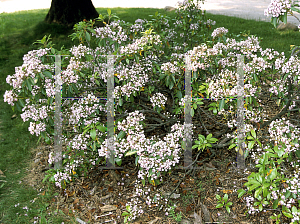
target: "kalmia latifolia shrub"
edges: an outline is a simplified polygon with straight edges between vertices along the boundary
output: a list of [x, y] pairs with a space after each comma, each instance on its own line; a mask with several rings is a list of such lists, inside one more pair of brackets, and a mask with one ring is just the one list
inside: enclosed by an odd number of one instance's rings
[[[183, 114], [186, 100], [184, 87], [185, 57], [189, 55], [192, 74], [192, 95], [219, 98], [237, 95], [237, 53], [245, 56], [244, 72], [246, 101], [245, 116], [247, 143], [247, 152], [255, 160], [259, 171], [250, 175], [246, 184], [248, 192], [240, 188], [239, 197], [246, 193], [250, 196], [245, 197], [250, 215], [273, 204], [273, 210], [280, 206], [283, 214], [297, 222], [298, 212], [296, 203], [299, 198], [298, 175], [286, 177], [280, 165], [286, 163], [283, 159], [288, 158], [290, 165], [299, 170], [298, 133], [296, 127], [290, 125], [286, 133], [273, 131], [278, 127], [285, 126], [280, 121], [272, 122], [269, 131], [270, 135], [285, 142], [285, 145], [274, 145], [263, 146], [256, 138], [255, 128], [249, 122], [260, 122], [267, 118], [258, 95], [261, 90], [262, 81], [271, 80], [272, 75], [281, 72], [287, 78], [271, 82], [270, 93], [284, 97], [286, 92], [290, 73], [299, 74], [298, 57], [285, 58], [284, 54], [270, 49], [263, 50], [259, 45], [259, 38], [245, 34], [234, 37], [225, 27], [212, 28], [216, 22], [209, 20], [199, 6], [199, 2], [183, 1], [176, 11], [176, 17], [173, 21], [167, 16], [156, 13], [150, 21], [139, 19], [133, 24], [122, 21], [109, 10], [106, 16], [99, 15], [98, 21], [103, 21], [104, 27], [94, 27], [96, 21], [83, 21], [74, 26], [74, 33], [70, 37], [79, 41], [79, 45], [69, 49], [56, 50], [46, 37], [39, 41], [44, 46], [23, 56], [24, 64], [17, 68], [14, 76], [8, 76], [6, 80], [14, 89], [5, 92], [4, 101], [23, 112], [21, 116], [24, 121], [30, 120], [29, 132], [44, 138], [49, 145], [53, 142], [54, 128], [54, 102], [55, 92], [54, 65], [53, 54], [68, 55], [63, 57], [61, 77], [62, 81], [62, 97], [83, 96], [80, 100], [66, 100], [62, 102], [63, 119], [67, 125], [73, 126], [72, 133], [63, 130], [63, 142], [68, 147], [63, 153], [63, 170], [49, 170], [46, 177], [58, 187], [64, 188], [76, 177], [87, 174], [95, 165], [104, 165], [108, 156], [107, 147], [107, 126], [102, 121], [107, 114], [105, 101], [101, 101], [97, 96], [106, 97], [108, 73], [106, 55], [115, 54], [114, 76], [115, 122], [115, 163], [120, 166], [125, 156], [135, 156], [135, 163], [139, 168], [138, 177], [144, 186], [147, 181], [156, 187], [163, 182], [163, 176], [178, 164], [183, 155], [184, 127], [178, 116]], [[223, 115], [228, 121], [228, 127], [236, 127], [237, 123], [235, 119], [236, 101], [222, 99], [210, 104], [209, 109], [215, 114]], [[131, 213], [127, 213], [129, 222], [144, 212], [136, 208], [141, 201], [137, 200], [126, 205]], [[203, 104], [203, 99], [192, 99], [191, 116], [197, 116], [198, 105]], [[145, 137], [160, 128], [167, 132], [162, 136]], [[160, 194], [146, 202], [148, 204], [159, 204]], [[49, 164], [53, 164], [56, 159], [54, 153], [49, 154]], [[279, 185], [284, 182], [287, 187], [282, 190]], [[228, 134], [233, 143], [236, 136]], [[192, 124], [191, 131], [195, 130], [196, 126]], [[294, 101], [288, 109], [295, 107]], [[285, 105], [285, 101], [281, 101], [281, 106]], [[193, 144], [196, 139], [193, 134]]]

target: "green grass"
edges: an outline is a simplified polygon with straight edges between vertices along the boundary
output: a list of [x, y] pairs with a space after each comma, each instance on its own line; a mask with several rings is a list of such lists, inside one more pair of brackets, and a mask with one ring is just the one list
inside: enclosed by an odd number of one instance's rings
[[[28, 162], [32, 156], [29, 149], [36, 146], [38, 137], [30, 134], [28, 130], [29, 122], [23, 122], [18, 112], [14, 113], [9, 105], [3, 101], [3, 95], [10, 87], [5, 80], [8, 75], [13, 75], [16, 67], [22, 65], [22, 58], [28, 51], [38, 48], [31, 44], [45, 35], [51, 34], [52, 40], [57, 50], [63, 45], [67, 48], [73, 47], [74, 43], [66, 36], [72, 33], [72, 30], [67, 30], [63, 27], [58, 25], [49, 25], [42, 22], [46, 15], [48, 10], [33, 10], [13, 13], [0, 13], [0, 119], [0, 170], [4, 172], [6, 182], [3, 188], [0, 189], [0, 223], [29, 223], [33, 218], [41, 214], [46, 215], [48, 212], [46, 208], [51, 196], [51, 188], [45, 191], [45, 196], [37, 196], [38, 192], [32, 188], [26, 187], [23, 183], [19, 184], [20, 179], [25, 175], [25, 171], [28, 166]], [[256, 35], [263, 38], [261, 45], [264, 48], [273, 48], [279, 52], [283, 51], [289, 56], [289, 45], [300, 45], [300, 36], [299, 32], [279, 32], [269, 23], [218, 15], [214, 15], [208, 14], [211, 19], [217, 22], [215, 27], [224, 27], [234, 34], [238, 34], [246, 30], [250, 30], [250, 34]], [[137, 18], [146, 19], [150, 19], [149, 15], [154, 15], [156, 11], [166, 14], [174, 18], [174, 12], [166, 12], [162, 9], [113, 8], [111, 12], [118, 15], [121, 19], [133, 23]], [[55, 216], [51, 214], [46, 218], [54, 223], [68, 222], [68, 219], [60, 215]], [[98, 13], [106, 14], [106, 8], [97, 8]], [[12, 114], [18, 114], [17, 118], [11, 119]], [[35, 198], [37, 198], [34, 203], [29, 202]], [[32, 210], [26, 211], [25, 206]], [[20, 202], [20, 206], [14, 206]]]

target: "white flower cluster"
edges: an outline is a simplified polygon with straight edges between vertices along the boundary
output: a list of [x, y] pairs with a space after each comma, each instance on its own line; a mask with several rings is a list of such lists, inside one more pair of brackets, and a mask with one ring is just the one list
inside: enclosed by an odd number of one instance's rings
[[104, 39], [105, 38], [109, 38], [113, 40], [118, 42], [118, 44], [121, 44], [126, 41], [128, 37], [127, 36], [123, 31], [123, 28], [119, 25], [119, 21], [116, 22], [114, 21], [110, 23], [112, 24], [107, 25], [104, 27], [100, 27], [95, 29], [96, 34], [92, 34], [92, 36], [96, 35], [96, 38]]
[[114, 88], [114, 95], [118, 98], [119, 96], [123, 96], [127, 95], [129, 97], [135, 91], [139, 91], [145, 84], [148, 80], [149, 79], [147, 73], [146, 75], [145, 66], [144, 68], [141, 64], [137, 64], [135, 63], [132, 67], [131, 69], [127, 69], [127, 71], [122, 72], [122, 76], [123, 74], [126, 80], [127, 78], [127, 84], [126, 84], [122, 86], [118, 86]]
[[162, 64], [161, 66], [161, 70], [165, 72], [168, 72], [172, 74], [179, 72], [180, 72], [180, 67], [178, 67], [178, 62], [176, 61], [172, 61], [174, 62], [167, 62]]
[[33, 119], [35, 121], [42, 120], [48, 117], [47, 111], [49, 110], [48, 106], [45, 106], [45, 105], [40, 108], [35, 108], [35, 107], [31, 105], [27, 105], [21, 110], [25, 112], [21, 114], [21, 117], [23, 120], [25, 122], [29, 120], [29, 118]]
[[148, 45], [150, 43], [155, 43], [157, 44], [162, 43], [159, 35], [155, 35], [149, 34], [151, 35], [141, 37], [141, 38], [135, 40], [132, 44], [128, 44], [127, 46], [121, 46], [120, 49], [120, 53], [123, 54], [131, 54], [138, 53], [143, 50], [144, 50], [144, 46]]
[[210, 19], [208, 19], [205, 23], [204, 21], [204, 26], [205, 24], [210, 25], [215, 25], [216, 23], [217, 22]]
[[179, 105], [184, 107], [186, 101], [187, 103], [187, 100], [191, 100], [189, 101], [192, 102], [192, 97], [190, 96], [183, 96], [185, 97], [180, 99], [182, 100], [180, 100]]
[[38, 136], [39, 136], [41, 132], [47, 131], [46, 130], [46, 125], [43, 123], [35, 124], [37, 123], [31, 122], [30, 121], [30, 125], [28, 129], [32, 135], [35, 133], [37, 137]]
[[272, 0], [267, 9], [265, 10], [264, 11], [264, 15], [267, 16], [271, 15], [273, 17], [279, 17], [280, 15], [284, 15], [284, 13], [288, 11], [293, 3], [293, 1], [291, 0]]
[[138, 33], [146, 31], [145, 30], [143, 26], [143, 23], [147, 22], [147, 20], [138, 19], [135, 21], [135, 25], [134, 23], [130, 28], [130, 32], [134, 33]]
[[[4, 102], [6, 102], [12, 106], [14, 106], [14, 101], [18, 101], [17, 96], [12, 90], [7, 90], [4, 95]], [[8, 84], [8, 79], [6, 79], [7, 81]]]
[[214, 49], [208, 49], [207, 45], [205, 44], [203, 44], [199, 46], [192, 48], [194, 49], [189, 51], [185, 54], [190, 56], [190, 64], [188, 64], [190, 70], [196, 71], [199, 69], [205, 70], [206, 69], [210, 66], [208, 60], [209, 60], [208, 56], [215, 55], [216, 55], [220, 52], [218, 50]]
[[77, 60], [80, 59], [82, 58], [80, 57], [85, 57], [86, 54], [91, 54], [92, 50], [84, 45], [81, 44], [77, 46], [73, 46], [70, 50], [70, 51], [74, 56]]
[[69, 179], [70, 181], [71, 179], [71, 178], [69, 174], [67, 173], [62, 172], [58, 172], [58, 173], [54, 175], [55, 183], [56, 186], [61, 188], [62, 186], [61, 187], [61, 182]]
[[200, 27], [199, 26], [196, 22], [195, 24], [191, 24], [190, 27], [191, 30], [196, 30]]
[[[140, 118], [142, 122], [146, 117], [138, 111], [134, 112], [129, 114], [127, 118], [121, 122], [118, 122], [118, 130], [123, 131], [127, 133], [127, 137], [120, 142], [115, 142], [116, 148], [115, 153], [116, 151], [115, 157], [121, 158], [128, 151], [136, 151], [139, 158], [138, 162], [144, 170], [140, 170], [138, 177], [142, 179], [149, 175], [149, 171], [153, 169], [159, 171], [166, 171], [179, 162], [180, 154], [182, 150], [178, 140], [185, 138], [183, 136], [184, 125], [177, 123], [171, 127], [171, 133], [167, 134], [163, 141], [161, 140], [155, 141], [154, 135], [151, 139], [146, 139], [144, 132], [142, 129], [142, 125], [140, 125]], [[105, 140], [98, 151], [100, 157], [107, 155], [107, 140]], [[155, 171], [154, 174], [150, 176], [152, 180], [158, 178]], [[174, 157], [172, 159], [168, 157]]]
[[150, 99], [150, 103], [151, 102], [153, 107], [157, 106], [155, 105], [160, 106], [164, 106], [167, 100], [167, 99], [163, 94], [159, 93], [155, 93]]
[[51, 66], [43, 64], [39, 57], [40, 57], [47, 54], [50, 50], [50, 48], [45, 48], [47, 49], [34, 50], [29, 52], [25, 55], [23, 57], [23, 65], [15, 68], [15, 74], [11, 76], [9, 75], [7, 76], [6, 81], [9, 84], [15, 89], [22, 89], [21, 85], [25, 79], [30, 76], [33, 79], [35, 79], [35, 74], [37, 74], [46, 69], [49, 69], [54, 68], [54, 65]]
[[223, 27], [218, 27], [220, 28], [216, 28], [213, 32], [211, 36], [214, 38], [218, 37], [222, 37], [224, 34], [228, 33], [228, 29], [227, 29]]

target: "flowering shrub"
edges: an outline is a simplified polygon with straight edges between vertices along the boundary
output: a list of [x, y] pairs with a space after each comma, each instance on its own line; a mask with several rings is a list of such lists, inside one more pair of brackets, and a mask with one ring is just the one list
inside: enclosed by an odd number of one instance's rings
[[[134, 26], [122, 21], [113, 21], [102, 29], [86, 29], [92, 26], [92, 22], [81, 23], [82, 31], [77, 27], [76, 33], [72, 37], [81, 39], [82, 44], [67, 51], [55, 51], [52, 46], [28, 53], [24, 59], [25, 64], [16, 70], [16, 74], [7, 77], [7, 82], [13, 86], [13, 90], [7, 91], [4, 96], [5, 101], [14, 106], [23, 111], [21, 117], [25, 120], [31, 119], [30, 131], [51, 140], [53, 133], [53, 113], [54, 81], [52, 75], [54, 67], [46, 64], [47, 55], [55, 53], [68, 54], [62, 64], [65, 69], [62, 73], [63, 96], [69, 96], [83, 87], [105, 86], [108, 73], [105, 68], [106, 62], [100, 55], [109, 52], [118, 52], [114, 78], [117, 85], [114, 90], [116, 101], [116, 109], [120, 114], [125, 113], [127, 119], [117, 116], [116, 122], [119, 133], [114, 136], [116, 148], [115, 152], [116, 164], [121, 165], [123, 156], [135, 155], [135, 165], [139, 164], [138, 177], [144, 185], [146, 178], [153, 185], [160, 184], [165, 173], [177, 164], [183, 152], [184, 126], [177, 121], [175, 114], [182, 113], [185, 101], [183, 95], [185, 56], [190, 56], [191, 61], [193, 96], [200, 92], [208, 98], [213, 97], [223, 98], [236, 95], [237, 68], [236, 54], [245, 55], [245, 63], [246, 123], [251, 121], [262, 122], [266, 117], [257, 95], [260, 91], [261, 80], [271, 79], [270, 75], [281, 72], [286, 78], [271, 83], [270, 92], [285, 98], [289, 93], [287, 80], [291, 80], [290, 73], [298, 75], [300, 69], [297, 65], [299, 60], [296, 56], [286, 60], [284, 55], [270, 49], [262, 50], [257, 37], [250, 36], [238, 42], [233, 38], [226, 38], [226, 30], [221, 28], [213, 32], [215, 36], [223, 34], [219, 41], [212, 41], [210, 33], [211, 24], [202, 13], [198, 13], [202, 19], [194, 26], [197, 16], [193, 18], [193, 12], [201, 12], [191, 1], [186, 1], [177, 11], [179, 20], [174, 23], [175, 29], [170, 26], [165, 17], [157, 13], [151, 22], [138, 20]], [[70, 124], [75, 125], [73, 129], [75, 136], [68, 142], [70, 136], [65, 136], [62, 141], [67, 144], [67, 149], [64, 153], [63, 170], [49, 170], [47, 177], [58, 186], [63, 188], [74, 177], [101, 163], [109, 154], [107, 149], [106, 128], [99, 121], [101, 116], [107, 113], [106, 106], [95, 97], [95, 93], [92, 92], [82, 99], [63, 104], [62, 109], [68, 111], [63, 114]], [[297, 195], [297, 179], [293, 178], [285, 179], [284, 174], [277, 175], [281, 169], [280, 165], [288, 153], [297, 153], [295, 149], [289, 146], [282, 149], [255, 145], [262, 154], [255, 154], [254, 144], [259, 142], [254, 131], [253, 125], [247, 124], [246, 129], [248, 137], [248, 148], [251, 157], [256, 158], [259, 172], [250, 176], [248, 185], [251, 190], [255, 190], [255, 194], [247, 199], [250, 213], [268, 204], [276, 204], [271, 196], [276, 194], [286, 216], [292, 216], [296, 219], [297, 212], [294, 205], [292, 211], [288, 210], [294, 202]], [[228, 127], [237, 126], [233, 115], [237, 105], [233, 101], [223, 99], [208, 105], [215, 114], [221, 114], [228, 118]], [[165, 124], [167, 121], [171, 131], [163, 139], [153, 136], [149, 139], [145, 137], [145, 133]], [[171, 89], [174, 105], [172, 114], [164, 113], [166, 98], [160, 91], [167, 88]], [[142, 103], [143, 109], [134, 104], [134, 95], [145, 93], [154, 108], [149, 108]], [[143, 112], [150, 112], [158, 117], [158, 123], [144, 130], [146, 116]], [[285, 180], [289, 187], [282, 198], [278, 183]], [[192, 102], [192, 115], [202, 101], [198, 99]], [[137, 206], [131, 206], [132, 220], [138, 215]], [[296, 145], [297, 135], [289, 135], [292, 141], [284, 143]], [[172, 30], [174, 35], [183, 37], [171, 41]], [[202, 39], [190, 40], [191, 36], [201, 36]], [[99, 45], [94, 49], [90, 46], [93, 41]], [[262, 177], [269, 188], [268, 192], [262, 182]], [[291, 99], [292, 105], [288, 105], [290, 110], [296, 105]], [[50, 153], [49, 164], [55, 160]], [[293, 166], [299, 166], [299, 161], [293, 161]], [[78, 33], [85, 33], [85, 40]], [[293, 84], [297, 85], [298, 81], [295, 77]], [[157, 24], [164, 20], [163, 27]], [[270, 164], [271, 168], [266, 168], [265, 164]], [[286, 105], [284, 101], [280, 101], [282, 106]], [[193, 32], [197, 27], [200, 32]], [[39, 100], [46, 97], [46, 101]], [[38, 106], [38, 102], [45, 105]]]

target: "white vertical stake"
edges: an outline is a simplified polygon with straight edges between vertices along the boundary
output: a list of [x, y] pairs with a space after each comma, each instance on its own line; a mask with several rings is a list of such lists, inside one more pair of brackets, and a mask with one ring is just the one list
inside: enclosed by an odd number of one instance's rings
[[241, 169], [245, 169], [245, 159], [244, 152], [245, 154], [244, 139], [245, 128], [244, 123], [244, 94], [245, 96], [244, 89], [244, 55], [237, 55], [237, 64], [238, 62], [237, 73], [238, 77], [237, 82], [237, 130], [237, 153], [238, 151], [237, 158], [237, 167]]
[[55, 163], [54, 165], [54, 169], [61, 169], [62, 167], [62, 147], [61, 138], [62, 132], [61, 111], [61, 87], [62, 83], [61, 76], [61, 56], [59, 55], [55, 55], [55, 76], [56, 74], [55, 81], [55, 115], [54, 136], [54, 149], [55, 153], [54, 158]]

